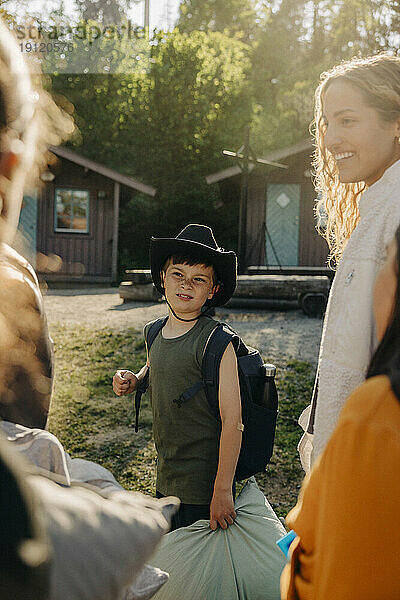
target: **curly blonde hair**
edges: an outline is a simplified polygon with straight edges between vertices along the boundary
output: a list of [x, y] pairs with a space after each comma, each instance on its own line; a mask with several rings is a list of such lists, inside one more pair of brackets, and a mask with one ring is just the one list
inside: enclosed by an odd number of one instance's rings
[[323, 102], [325, 93], [332, 82], [339, 79], [348, 82], [359, 89], [367, 105], [375, 109], [382, 121], [391, 122], [400, 117], [400, 58], [386, 54], [380, 54], [364, 58], [354, 58], [340, 64], [320, 75], [320, 82], [315, 93], [314, 132], [316, 143], [313, 166], [315, 170], [315, 183], [318, 196], [315, 209], [318, 220], [323, 214], [326, 218], [324, 223], [319, 222], [317, 228], [327, 241], [330, 249], [328, 263], [333, 268], [338, 264], [346, 244], [359, 220], [359, 199], [366, 186], [364, 182], [350, 183], [340, 183], [336, 163], [331, 153], [327, 149], [324, 142]]

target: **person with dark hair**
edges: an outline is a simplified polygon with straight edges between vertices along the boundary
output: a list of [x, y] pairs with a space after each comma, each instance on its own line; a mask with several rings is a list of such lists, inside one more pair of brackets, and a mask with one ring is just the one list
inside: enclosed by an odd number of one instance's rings
[[[219, 402], [221, 426], [210, 409], [202, 386], [188, 402], [176, 402], [187, 390], [201, 381], [201, 368], [203, 353], [208, 339], [218, 323], [206, 314], [209, 306], [221, 306], [229, 300], [236, 286], [236, 254], [219, 248], [209, 227], [191, 223], [174, 238], [151, 238], [150, 258], [153, 281], [156, 287], [165, 297], [168, 307], [168, 318], [149, 349], [147, 363], [137, 375], [128, 370], [118, 370], [113, 379], [113, 390], [118, 396], [133, 392], [150, 367], [151, 402], [153, 414], [153, 432], [158, 455], [156, 492], [159, 497], [172, 494], [179, 497], [182, 504], [173, 522], [173, 528], [187, 526], [200, 519], [210, 519], [210, 526], [214, 531], [219, 525], [225, 530], [236, 518], [233, 495], [233, 481], [241, 445], [242, 429], [240, 392], [236, 357], [233, 345], [229, 343], [221, 359], [219, 378]], [[145, 325], [145, 340], [152, 323]]]
[[348, 399], [342, 411], [336, 428], [325, 449], [304, 481], [297, 504], [285, 521], [298, 534], [291, 546], [291, 561], [284, 569], [281, 580], [281, 596], [283, 600], [302, 600], [314, 598], [321, 600], [368, 600], [400, 598], [400, 556], [397, 537], [400, 529], [400, 272], [400, 226], [387, 249], [387, 258], [377, 276], [374, 287], [373, 306], [379, 344], [370, 362], [366, 381]]

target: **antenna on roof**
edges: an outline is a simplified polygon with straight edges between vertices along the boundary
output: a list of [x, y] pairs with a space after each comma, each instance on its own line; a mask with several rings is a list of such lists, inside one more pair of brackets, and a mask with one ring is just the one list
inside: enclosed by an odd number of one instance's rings
[[148, 36], [149, 36], [149, 25], [150, 5], [150, 0], [144, 0], [145, 4], [144, 5], [144, 26]]
[[167, 26], [167, 30], [169, 30], [172, 25], [173, 18], [172, 17], [172, 9], [170, 0], [166, 0], [166, 10]]
[[250, 146], [249, 137], [250, 139], [250, 130], [248, 126], [245, 129], [245, 139], [244, 143], [237, 152], [222, 150], [222, 155], [236, 158], [242, 173], [241, 180], [240, 194], [239, 217], [238, 252], [238, 261], [239, 273], [245, 273], [246, 259], [246, 239], [247, 217], [248, 189], [248, 178], [251, 164], [259, 163], [288, 170], [288, 165], [280, 163], [269, 161], [261, 158], [257, 158]]

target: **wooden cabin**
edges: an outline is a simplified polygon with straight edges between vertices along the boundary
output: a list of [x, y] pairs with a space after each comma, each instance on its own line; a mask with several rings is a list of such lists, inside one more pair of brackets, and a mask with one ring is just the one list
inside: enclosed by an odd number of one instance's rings
[[152, 196], [156, 193], [155, 189], [68, 149], [61, 147], [49, 148], [58, 158], [57, 165], [51, 165], [41, 178], [46, 182], [40, 189], [31, 191], [24, 196], [19, 226], [27, 243], [25, 254], [47, 281], [78, 281], [88, 283], [110, 283], [117, 280], [119, 206], [122, 193], [133, 196], [140, 192]]
[[[313, 209], [316, 195], [311, 178], [311, 164], [313, 148], [311, 138], [297, 144], [272, 152], [263, 158], [268, 161], [277, 162], [287, 165], [287, 169], [259, 164], [250, 164], [248, 183], [248, 196], [246, 216], [246, 242], [245, 265], [241, 267], [242, 272], [250, 266], [272, 266], [315, 267], [326, 266], [328, 247], [326, 242], [318, 233], [315, 228], [316, 223]], [[241, 165], [236, 165], [205, 177], [209, 185], [218, 183], [221, 195], [226, 202], [238, 202], [240, 197], [241, 181]]]

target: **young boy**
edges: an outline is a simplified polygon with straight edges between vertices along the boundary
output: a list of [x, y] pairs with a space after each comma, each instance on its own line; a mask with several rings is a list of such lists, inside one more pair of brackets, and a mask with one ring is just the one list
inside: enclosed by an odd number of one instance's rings
[[[150, 258], [153, 281], [157, 289], [164, 295], [169, 308], [168, 320], [155, 339], [148, 353], [147, 363], [136, 375], [128, 370], [118, 370], [113, 377], [113, 390], [119, 396], [133, 392], [150, 366], [151, 400], [153, 415], [153, 430], [157, 453], [157, 496], [176, 495], [181, 499], [181, 507], [173, 523], [172, 529], [189, 525], [199, 519], [210, 519], [210, 526], [213, 531], [220, 525], [225, 530], [236, 518], [233, 495], [234, 475], [241, 444], [242, 430], [240, 392], [235, 351], [230, 342], [221, 360], [219, 378], [219, 405], [221, 420], [220, 425], [209, 407], [203, 388], [189, 400], [179, 405], [176, 401], [182, 393], [201, 380], [201, 363], [207, 341], [218, 322], [202, 314], [204, 305], [219, 306], [227, 302], [232, 295], [236, 285], [236, 254], [219, 248], [209, 227], [201, 225], [189, 225], [175, 238], [151, 238]], [[145, 325], [145, 337], [151, 324]]]

